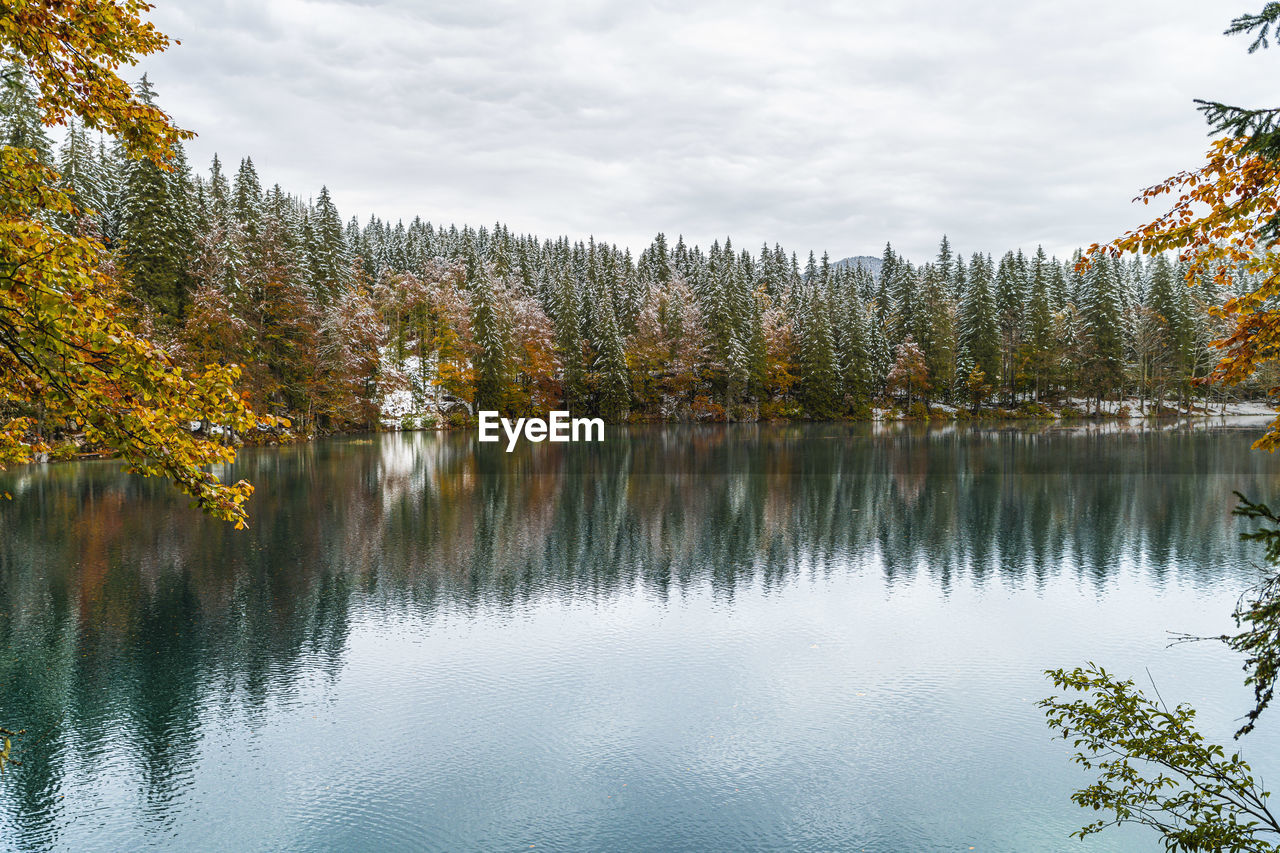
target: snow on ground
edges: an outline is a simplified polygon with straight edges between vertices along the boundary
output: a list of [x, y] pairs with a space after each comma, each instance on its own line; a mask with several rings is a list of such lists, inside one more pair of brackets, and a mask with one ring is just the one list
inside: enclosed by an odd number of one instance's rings
[[[1266, 402], [1254, 400], [1229, 402], [1225, 404], [1214, 402], [1206, 404], [1201, 400], [1195, 400], [1192, 413], [1178, 412], [1176, 417], [1264, 416], [1276, 417], [1280, 412]], [[1131, 397], [1120, 400], [1102, 400], [1101, 408], [1104, 413], [1114, 415], [1120, 406], [1128, 406], [1130, 419], [1142, 418], [1149, 414], [1153, 408], [1152, 401], [1148, 400], [1144, 412], [1141, 401]], [[1070, 398], [1065, 403], [1082, 412], [1091, 413], [1095, 411], [1096, 402], [1090, 399]], [[1176, 401], [1168, 400], [1165, 404], [1167, 408], [1176, 408]]]
[[390, 355], [385, 347], [381, 354], [381, 373], [389, 390], [383, 394], [380, 407], [380, 422], [383, 427], [389, 429], [414, 429], [431, 427], [438, 421], [434, 409], [433, 400], [423, 399], [422, 395], [414, 393], [409, 377], [418, 375], [421, 367], [418, 356], [409, 356], [398, 364]]

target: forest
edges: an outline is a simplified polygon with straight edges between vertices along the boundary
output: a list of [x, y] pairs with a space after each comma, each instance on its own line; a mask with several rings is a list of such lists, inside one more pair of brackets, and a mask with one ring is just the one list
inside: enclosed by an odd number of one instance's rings
[[[255, 411], [286, 418], [297, 435], [355, 429], [463, 424], [478, 408], [525, 416], [559, 408], [616, 422], [864, 419], [869, 417], [1078, 416], [1103, 413], [1105, 401], [1129, 401], [1134, 414], [1170, 414], [1220, 402], [1226, 394], [1261, 397], [1275, 382], [1263, 372], [1231, 390], [1201, 382], [1220, 359], [1213, 343], [1230, 329], [1214, 308], [1254, 286], [1242, 273], [1229, 292], [1212, 280], [1195, 278], [1170, 255], [1058, 259], [1042, 249], [962, 254], [943, 236], [935, 257], [913, 262], [886, 244], [879, 265], [789, 251], [778, 244], [740, 249], [727, 237], [706, 249], [660, 233], [640, 252], [595, 241], [514, 233], [505, 223], [477, 227], [342, 217], [327, 187], [307, 199], [263, 182], [249, 156], [232, 165], [215, 157], [206, 173], [193, 170], [179, 144], [167, 170], [72, 122], [55, 145], [43, 126], [34, 88], [20, 66], [5, 68], [0, 103], [0, 143], [33, 151], [75, 196], [80, 215], [48, 214], [57, 228], [102, 242], [128, 325], [160, 344], [180, 366], [240, 365], [240, 388]], [[156, 105], [156, 93], [145, 76], [135, 88], [142, 102]]]

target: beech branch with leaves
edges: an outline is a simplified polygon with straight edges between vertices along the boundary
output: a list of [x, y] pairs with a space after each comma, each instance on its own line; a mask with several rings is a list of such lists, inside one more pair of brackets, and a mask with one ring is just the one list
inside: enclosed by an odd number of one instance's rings
[[[1266, 853], [1280, 849], [1280, 825], [1269, 807], [1269, 794], [1240, 755], [1208, 742], [1193, 728], [1195, 711], [1184, 704], [1172, 709], [1093, 664], [1083, 668], [1047, 672], [1056, 687], [1077, 697], [1051, 697], [1041, 702], [1050, 726], [1075, 745], [1074, 761], [1100, 774], [1097, 782], [1071, 795], [1075, 803], [1110, 815], [1075, 832], [1080, 838], [1121, 823], [1143, 824], [1161, 833], [1167, 850]], [[1215, 345], [1224, 353], [1208, 379], [1231, 384], [1251, 378], [1261, 366], [1280, 358], [1280, 228], [1280, 109], [1247, 110], [1214, 102], [1198, 101], [1214, 133], [1228, 134], [1212, 143], [1206, 164], [1197, 170], [1180, 173], [1138, 196], [1144, 204], [1169, 195], [1176, 199], [1164, 215], [1105, 246], [1093, 245], [1089, 255], [1178, 251], [1189, 284], [1209, 276], [1220, 286], [1232, 286], [1245, 275], [1253, 288], [1214, 311], [1232, 327]], [[1242, 598], [1233, 615], [1240, 633], [1212, 638], [1245, 655], [1246, 684], [1254, 686], [1255, 704], [1235, 737], [1250, 733], [1273, 698], [1280, 667], [1280, 553], [1280, 519], [1264, 504], [1251, 502], [1237, 493], [1241, 501], [1234, 514], [1265, 524], [1242, 536], [1263, 543], [1272, 570], [1266, 580]], [[1249, 53], [1266, 47], [1280, 19], [1280, 2], [1268, 2], [1260, 13], [1237, 17], [1226, 34], [1255, 34]], [[1254, 446], [1271, 451], [1280, 446], [1280, 417]]]
[[[248, 516], [243, 505], [253, 490], [249, 482], [222, 483], [206, 466], [235, 460], [230, 444], [192, 433], [188, 425], [195, 420], [220, 426], [225, 436], [279, 423], [254, 414], [234, 387], [240, 372], [235, 364], [211, 365], [200, 371], [184, 372], [162, 347], [120, 321], [120, 282], [114, 278], [113, 258], [99, 241], [56, 227], [55, 222], [77, 222], [84, 212], [32, 149], [7, 146], [0, 150], [0, 411], [16, 414], [0, 427], [0, 465], [27, 461], [46, 446], [31, 430], [33, 412], [77, 425], [91, 442], [116, 450], [133, 473], [167, 477], [202, 510], [243, 527]], [[173, 126], [166, 114], [137, 95], [114, 70], [167, 47], [168, 40], [140, 17], [152, 7], [136, 0], [85, 3], [56, 0], [0, 0], [0, 60], [21, 64], [36, 83], [45, 124], [59, 124], [74, 114], [85, 124], [116, 136], [129, 156], [148, 159], [165, 169], [178, 141], [193, 134]]]
[[1168, 850], [1237, 853], [1271, 853], [1280, 849], [1280, 825], [1268, 806], [1269, 796], [1238, 751], [1228, 755], [1222, 747], [1208, 742], [1193, 728], [1195, 710], [1184, 704], [1170, 709], [1136, 689], [1132, 680], [1119, 680], [1092, 662], [1084, 668], [1048, 672], [1055, 686], [1069, 695], [1049, 697], [1038, 704], [1045, 709], [1048, 723], [1077, 749], [1074, 760], [1086, 769], [1099, 771], [1099, 781], [1071, 795], [1077, 805], [1109, 814], [1072, 834], [1079, 839], [1125, 822], [1144, 825], [1161, 832]]

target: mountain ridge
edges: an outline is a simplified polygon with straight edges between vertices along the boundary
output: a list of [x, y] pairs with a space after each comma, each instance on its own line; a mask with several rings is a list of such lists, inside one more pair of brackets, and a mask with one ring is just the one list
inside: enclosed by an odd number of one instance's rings
[[860, 266], [870, 271], [873, 275], [878, 276], [883, 264], [883, 258], [874, 256], [850, 256], [834, 262], [833, 267], [851, 267]]

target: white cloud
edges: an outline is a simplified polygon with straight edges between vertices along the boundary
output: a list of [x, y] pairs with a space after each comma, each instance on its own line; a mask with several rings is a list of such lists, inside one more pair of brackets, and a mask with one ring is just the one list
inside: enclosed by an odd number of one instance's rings
[[1055, 3], [899, 0], [853, 3], [737, 2], [516, 2], [418, 3], [402, 0], [161, 1], [154, 20], [183, 44], [146, 64], [167, 108], [201, 136], [189, 148], [194, 164], [252, 154], [263, 178], [306, 196], [327, 183], [344, 213], [483, 225], [502, 220], [517, 230], [645, 245], [658, 229], [704, 243], [729, 233], [739, 247], [777, 241], [800, 252], [877, 253], [887, 239], [915, 258], [929, 255], [943, 231], [962, 252], [1044, 244], [1059, 253], [1135, 226], [1144, 212], [1128, 202], [1142, 187], [1199, 162], [1207, 140], [1190, 102], [1196, 95], [1267, 104], [1276, 56], [1246, 56], [1244, 41], [1219, 35], [1237, 9], [1189, 0]]

